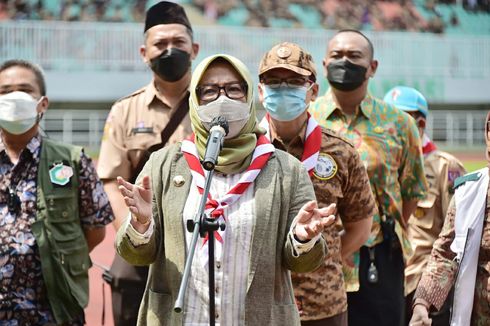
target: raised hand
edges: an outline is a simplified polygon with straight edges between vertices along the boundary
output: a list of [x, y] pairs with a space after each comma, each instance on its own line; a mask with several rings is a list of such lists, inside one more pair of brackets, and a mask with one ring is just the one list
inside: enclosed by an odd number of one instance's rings
[[328, 207], [320, 208], [319, 209], [316, 201], [310, 201], [301, 208], [295, 219], [296, 223], [294, 233], [297, 239], [301, 241], [306, 241], [310, 240], [323, 231], [325, 227], [327, 227], [335, 222], [335, 215], [336, 205], [331, 203]]
[[142, 179], [141, 185], [136, 185], [126, 181], [121, 177], [117, 177], [118, 187], [121, 194], [124, 198], [125, 203], [134, 217], [135, 217], [138, 223], [146, 225], [150, 220], [152, 216], [152, 193], [150, 185], [150, 180], [148, 176], [144, 176]]

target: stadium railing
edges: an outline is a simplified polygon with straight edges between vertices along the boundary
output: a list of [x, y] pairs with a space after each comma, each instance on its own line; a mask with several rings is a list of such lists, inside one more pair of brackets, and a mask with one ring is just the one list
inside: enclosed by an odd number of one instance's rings
[[[127, 23], [59, 22], [22, 21], [12, 22], [8, 21], [0, 23], [0, 61], [11, 58], [24, 58], [36, 61], [48, 70], [114, 71], [141, 71], [145, 69], [141, 62], [138, 50], [143, 38], [141, 24]], [[490, 74], [490, 61], [487, 56], [490, 51], [490, 35], [438, 35], [426, 33], [386, 32], [366, 32], [374, 44], [376, 57], [381, 63], [378, 73], [384, 76], [401, 76], [468, 78], [488, 78]], [[251, 68], [257, 67], [262, 54], [276, 43], [288, 40], [299, 44], [310, 51], [319, 65], [324, 54], [327, 42], [334, 32], [330, 30], [258, 28], [251, 27], [195, 26], [195, 37], [201, 45], [200, 58], [214, 53], [221, 52], [239, 56]]]
[[[100, 146], [100, 142], [102, 138], [105, 120], [109, 111], [100, 109], [102, 110], [48, 110], [44, 118], [40, 124], [50, 137], [70, 143], [86, 146], [93, 153], [97, 152]], [[427, 131], [430, 137], [442, 146], [464, 148], [471, 149], [479, 146], [483, 146], [484, 142], [483, 136], [486, 111], [472, 110], [435, 110], [430, 113], [427, 125]]]

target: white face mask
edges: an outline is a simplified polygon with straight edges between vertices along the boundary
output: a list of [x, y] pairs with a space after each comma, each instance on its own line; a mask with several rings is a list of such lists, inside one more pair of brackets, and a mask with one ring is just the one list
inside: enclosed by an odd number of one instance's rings
[[25, 133], [35, 125], [38, 120], [37, 104], [42, 100], [37, 101], [31, 96], [24, 92], [16, 91], [0, 96], [0, 128], [1, 128], [12, 134], [19, 135]]
[[198, 106], [197, 111], [198, 115], [202, 122], [205, 128], [209, 131], [211, 122], [215, 117], [222, 116], [228, 121], [229, 127], [229, 132], [225, 139], [230, 139], [236, 137], [244, 126], [245, 126], [250, 116], [250, 104], [230, 99], [227, 96], [223, 95], [216, 100], [205, 105]]

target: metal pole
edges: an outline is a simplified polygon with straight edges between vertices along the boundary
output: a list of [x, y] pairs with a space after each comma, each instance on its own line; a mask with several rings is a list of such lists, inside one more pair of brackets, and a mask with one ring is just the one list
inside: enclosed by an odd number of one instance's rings
[[209, 276], [209, 325], [214, 326], [215, 324], [215, 285], [214, 262], [214, 249], [215, 243], [214, 230], [208, 230], [208, 246], [209, 260], [208, 258]]
[[214, 263], [214, 232], [220, 228], [224, 231], [224, 224], [220, 224], [216, 219], [207, 218], [204, 211], [214, 171], [213, 169], [207, 173], [204, 190], [202, 196], [198, 212], [193, 220], [187, 220], [187, 228], [189, 232], [193, 232], [191, 243], [189, 247], [189, 252], [186, 261], [182, 280], [180, 286], [178, 296], [174, 306], [174, 311], [178, 313], [182, 313], [185, 299], [185, 292], [187, 288], [189, 278], [196, 245], [197, 243], [198, 235], [204, 236], [208, 233], [208, 253], [209, 257], [208, 261], [209, 271], [209, 302], [210, 324], [211, 326], [215, 326], [215, 286]]

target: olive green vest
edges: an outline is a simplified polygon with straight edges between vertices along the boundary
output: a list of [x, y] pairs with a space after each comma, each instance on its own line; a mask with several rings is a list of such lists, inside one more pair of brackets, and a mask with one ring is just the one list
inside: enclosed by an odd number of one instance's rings
[[[81, 148], [57, 142], [43, 138], [41, 145], [41, 150], [37, 181], [37, 217], [32, 226], [32, 230], [39, 248], [43, 278], [46, 286], [48, 300], [55, 319], [58, 324], [68, 322], [81, 315], [88, 302], [89, 289], [88, 284], [88, 270], [91, 265], [88, 248], [80, 222], [79, 215], [78, 188], [79, 184], [78, 175]], [[74, 170], [69, 183], [63, 186], [56, 185], [51, 181], [49, 172], [51, 168], [58, 164], [69, 166]]]

